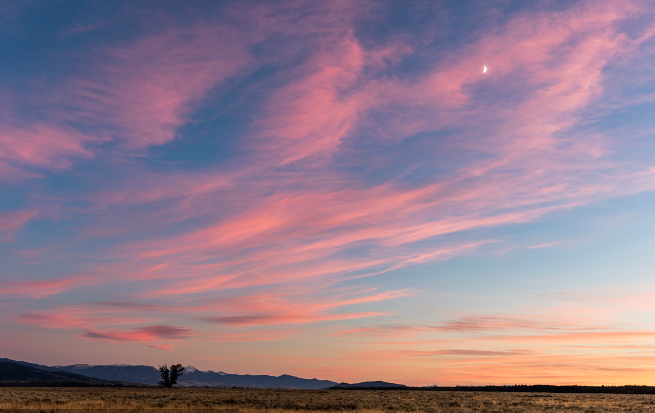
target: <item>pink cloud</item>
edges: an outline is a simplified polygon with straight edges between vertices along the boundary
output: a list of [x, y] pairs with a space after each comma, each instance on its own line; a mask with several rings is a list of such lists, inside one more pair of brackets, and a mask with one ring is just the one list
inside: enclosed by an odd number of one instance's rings
[[[630, 40], [612, 30], [612, 23], [635, 11], [605, 3], [591, 10], [584, 6], [543, 15], [520, 15], [503, 27], [471, 44], [415, 81], [367, 76], [366, 68], [380, 64], [380, 53], [396, 58], [412, 51], [406, 47], [365, 49], [347, 29], [347, 22], [325, 36], [324, 46], [294, 72], [298, 75], [270, 95], [263, 116], [254, 122], [258, 130], [254, 149], [266, 157], [255, 156], [256, 162], [229, 178], [195, 180], [194, 174], [167, 177], [147, 176], [144, 184], [104, 193], [97, 200], [129, 205], [176, 199], [174, 207], [154, 217], [203, 218], [206, 227], [126, 245], [121, 256], [132, 260], [132, 268], [147, 268], [142, 277], [174, 278], [186, 273], [180, 284], [157, 292], [180, 290], [185, 293], [274, 282], [364, 270], [371, 272], [439, 259], [482, 245], [475, 242], [445, 247], [442, 253], [434, 253], [434, 245], [419, 251], [413, 244], [449, 234], [535, 220], [545, 214], [609, 197], [653, 188], [653, 171], [626, 171], [604, 159], [605, 143], [582, 142], [579, 138], [560, 148], [562, 139], [553, 140], [552, 134], [565, 129], [580, 119], [578, 111], [602, 93], [602, 68], [608, 61], [632, 50]], [[395, 182], [367, 188], [320, 169], [341, 159], [344, 142], [356, 139], [357, 132], [371, 125], [371, 113], [406, 111], [401, 120], [392, 116], [381, 120], [386, 133], [381, 139], [398, 141], [415, 132], [468, 121], [475, 115], [483, 116], [488, 108], [478, 108], [473, 101], [474, 88], [485, 82], [492, 84], [528, 67], [531, 73], [527, 83], [549, 87], [528, 89], [518, 102], [491, 111], [494, 118], [484, 139], [468, 137], [455, 144], [482, 153], [487, 160], [468, 165], [441, 182], [415, 188]], [[89, 90], [90, 107], [108, 110], [129, 127], [131, 113], [144, 115], [138, 126], [155, 132], [140, 131], [141, 143], [130, 143], [135, 147], [172, 140], [172, 125], [183, 123], [185, 102], [196, 100], [218, 79], [208, 75], [172, 90], [170, 100], [157, 86], [134, 102], [121, 96], [137, 87], [117, 75], [108, 79], [109, 97], [95, 97], [95, 87]], [[174, 61], [163, 75], [158, 51], [177, 43], [178, 31], [162, 38], [147, 38], [132, 46], [107, 52], [120, 69], [146, 65], [142, 72], [164, 86], [171, 79], [188, 78], [187, 70], [210, 71], [220, 60], [201, 60], [198, 67], [177, 66]], [[194, 61], [194, 50], [203, 56], [202, 26], [186, 34], [199, 43], [198, 48], [173, 47], [172, 57], [181, 52], [180, 61]], [[366, 247], [372, 254], [357, 261], [332, 259], [346, 248]], [[289, 176], [270, 168], [282, 164], [293, 163], [307, 157], [314, 159]], [[142, 113], [141, 106], [160, 110], [149, 101], [174, 102], [154, 114]], [[486, 78], [472, 69], [484, 60], [492, 70]], [[263, 194], [281, 178], [287, 184], [273, 195]], [[228, 209], [219, 212], [211, 206], [219, 196]], [[593, 176], [593, 169], [614, 167], [612, 173]], [[149, 119], [161, 119], [160, 127], [149, 127]], [[573, 36], [581, 41], [562, 49]], [[546, 124], [538, 119], [557, 119], [556, 123]], [[130, 223], [124, 230], [142, 230]], [[119, 110], [114, 102], [129, 102]], [[264, 184], [249, 182], [256, 175]], [[228, 66], [226, 74], [237, 70], [236, 66]], [[464, 117], [450, 117], [455, 109]]]
[[224, 324], [261, 325], [274, 324], [307, 323], [322, 321], [341, 320], [352, 319], [385, 315], [387, 313], [375, 312], [349, 312], [338, 314], [330, 313], [336, 308], [360, 304], [383, 301], [408, 295], [406, 291], [388, 291], [388, 292], [345, 299], [341, 296], [332, 296], [328, 299], [307, 301], [299, 299], [296, 295], [267, 293], [256, 296], [237, 297], [228, 299], [219, 305], [215, 305], [213, 309], [229, 314], [221, 316], [207, 318], [207, 321]]
[[587, 343], [591, 341], [598, 341], [603, 343], [622, 342], [629, 342], [634, 340], [647, 338], [655, 336], [655, 331], [645, 331], [615, 330], [613, 331], [566, 332], [555, 334], [519, 335], [487, 336], [486, 339], [497, 340], [501, 340], [505, 342], [517, 343], [524, 342], [534, 342], [543, 343], [547, 342], [570, 343], [580, 342]]
[[[390, 369], [403, 377], [402, 382], [421, 384], [436, 382], [441, 385], [487, 384], [539, 383], [562, 384], [570, 383], [603, 384], [619, 384], [648, 382], [647, 376], [654, 366], [655, 358], [645, 350], [652, 336], [652, 331], [631, 331], [615, 329], [611, 331], [577, 331], [571, 327], [571, 331], [557, 334], [503, 335], [448, 339], [426, 336], [421, 340], [367, 343], [366, 350], [354, 351], [349, 357], [362, 368], [378, 370], [382, 367]], [[465, 342], [469, 347], [459, 348]], [[414, 365], [414, 370], [406, 368]]]
[[191, 104], [199, 99], [217, 84], [234, 75], [251, 60], [245, 48], [247, 40], [232, 28], [220, 25], [204, 26], [200, 25], [189, 29], [171, 27], [163, 33], [147, 36], [126, 47], [107, 48], [97, 57], [96, 74], [93, 78], [73, 80], [66, 92], [82, 110], [75, 118], [108, 125], [109, 130], [123, 138], [127, 147], [133, 149], [162, 144], [174, 139], [177, 128], [187, 122]]
[[58, 294], [85, 286], [97, 284], [98, 282], [94, 277], [86, 276], [74, 276], [57, 279], [28, 281], [0, 281], [0, 295], [17, 296], [23, 296], [40, 299], [46, 296]]
[[[508, 314], [486, 315], [465, 315], [453, 318], [440, 323], [408, 324], [399, 323], [337, 330], [332, 334], [336, 336], [359, 335], [373, 337], [377, 336], [388, 337], [418, 336], [427, 333], [441, 333], [461, 335], [479, 334], [483, 332], [505, 333], [510, 332], [527, 332], [526, 336], [536, 333], [543, 334], [544, 333], [559, 332], [563, 334], [588, 332], [593, 333], [603, 333], [608, 330], [617, 331], [616, 327], [596, 321], [596, 318], [584, 318], [563, 314], [557, 318], [558, 313], [554, 308], [542, 314], [516, 315]], [[505, 338], [504, 334], [492, 337]]]
[[24, 210], [26, 211], [8, 212], [0, 212], [0, 242], [9, 242], [13, 240], [18, 231], [38, 214], [34, 211]]
[[306, 158], [333, 152], [351, 131], [364, 102], [355, 97], [345, 97], [340, 95], [348, 88], [357, 84], [361, 70], [365, 67], [367, 56], [352, 34], [348, 33], [342, 38], [335, 38], [333, 44], [326, 45], [322, 51], [299, 70], [303, 77], [276, 91], [271, 98], [266, 116], [255, 124], [261, 129], [259, 140], [254, 143], [257, 150], [275, 154], [278, 162], [282, 165]]
[[524, 350], [497, 351], [487, 350], [475, 350], [453, 349], [449, 349], [445, 350], [423, 351], [410, 351], [405, 354], [413, 357], [420, 356], [418, 357], [433, 356], [453, 356], [496, 357], [519, 356], [530, 354], [530, 351]]
[[[135, 317], [128, 309], [119, 307], [101, 308], [91, 305], [79, 305], [77, 306], [65, 306], [49, 311], [33, 311], [19, 315], [16, 320], [22, 323], [51, 329], [82, 330], [81, 337], [109, 341], [132, 341], [152, 343], [164, 340], [181, 340], [197, 335], [193, 329], [166, 325], [153, 325], [125, 328], [127, 326], [152, 322], [152, 318], [140, 316]], [[163, 349], [173, 350], [170, 346], [164, 345]], [[115, 326], [113, 329], [107, 326]]]
[[[196, 317], [200, 314], [213, 314], [203, 315], [199, 319], [212, 323], [235, 326], [255, 326], [314, 323], [327, 321], [348, 320], [363, 318], [385, 316], [387, 312], [359, 311], [355, 312], [342, 309], [352, 306], [379, 302], [407, 296], [409, 291], [390, 291], [374, 294], [368, 291], [331, 294], [329, 298], [309, 300], [304, 300], [300, 298], [307, 289], [292, 291], [287, 289], [280, 291], [269, 291], [257, 295], [235, 296], [223, 299], [214, 304], [194, 305], [175, 305], [166, 307], [152, 306], [144, 306], [129, 303], [123, 308], [130, 309], [138, 309], [192, 315]], [[334, 310], [341, 309], [337, 314]]]
[[[199, 292], [265, 284], [363, 271], [369, 274], [440, 259], [471, 251], [489, 240], [420, 249], [415, 245], [454, 233], [532, 221], [544, 215], [609, 197], [653, 189], [653, 169], [635, 171], [611, 162], [604, 155], [616, 149], [595, 137], [553, 138], [582, 119], [580, 110], [603, 94], [603, 66], [631, 51], [643, 39], [631, 40], [614, 30], [612, 24], [636, 11], [632, 8], [617, 8], [609, 2], [592, 10], [583, 5], [566, 11], [516, 17], [503, 28], [481, 38], [414, 82], [382, 77], [367, 78], [365, 68], [379, 63], [379, 50], [365, 50], [348, 31], [336, 30], [319, 52], [296, 69], [297, 77], [271, 95], [264, 116], [254, 123], [259, 130], [254, 148], [259, 153], [240, 176], [234, 173], [229, 184], [208, 185], [203, 178], [196, 188], [191, 177], [173, 185], [156, 183], [157, 177], [147, 179], [155, 187], [140, 198], [136, 187], [136, 204], [176, 198], [175, 206], [156, 217], [205, 218], [203, 228], [192, 228], [164, 238], [127, 244], [119, 255], [143, 270], [140, 277], [172, 279], [185, 275], [170, 287], [157, 290], [155, 294]], [[398, 141], [415, 132], [470, 122], [471, 116], [491, 116], [483, 138], [477, 130], [452, 145], [479, 153], [483, 160], [465, 165], [440, 182], [414, 188], [396, 181], [368, 188], [322, 168], [343, 160], [344, 143], [357, 139], [357, 132], [370, 126], [370, 115], [406, 109], [402, 119], [384, 117], [382, 123], [388, 137], [380, 136], [386, 141]], [[490, 110], [473, 101], [475, 88], [484, 83], [502, 86], [509, 76], [530, 69], [529, 86], [519, 99]], [[334, 257], [350, 248], [365, 248], [370, 255], [348, 260]], [[486, 78], [471, 68], [484, 59], [492, 70]], [[219, 196], [228, 207], [218, 212], [210, 206]], [[293, 163], [295, 173], [279, 172], [273, 167]], [[286, 184], [272, 195], [264, 194], [280, 180]], [[410, 51], [399, 46], [389, 54], [396, 57]], [[130, 199], [118, 194], [117, 199], [129, 206]], [[102, 199], [112, 199], [111, 193], [104, 193]], [[253, 176], [259, 177], [256, 184], [249, 183]], [[307, 157], [311, 162], [295, 163]], [[425, 115], [437, 108], [435, 116]]]
[[130, 341], [149, 342], [163, 340], [178, 340], [190, 337], [196, 334], [192, 329], [180, 327], [161, 325], [154, 325], [152, 326], [140, 327], [125, 331], [90, 330], [86, 330], [81, 337], [96, 339], [111, 341]]
[[[54, 87], [31, 103], [45, 119], [38, 122], [26, 122], [11, 108], [5, 109], [5, 127], [0, 135], [0, 171], [4, 178], [37, 176], [30, 169], [60, 170], [70, 168], [77, 160], [94, 158], [101, 149], [99, 144], [118, 141], [125, 150], [132, 151], [168, 142], [175, 138], [178, 128], [187, 122], [193, 105], [218, 84], [235, 75], [252, 61], [246, 48], [249, 40], [236, 29], [223, 25], [204, 24], [189, 28], [169, 27], [161, 33], [147, 35], [131, 44], [102, 48], [96, 53], [87, 57], [89, 65], [65, 82], [65, 87]], [[77, 130], [64, 124], [86, 125]]]
[[269, 341], [286, 340], [290, 339], [293, 335], [298, 334], [297, 330], [284, 329], [286, 330], [275, 330], [267, 331], [263, 330], [253, 331], [246, 331], [222, 333], [207, 333], [200, 337], [201, 340], [212, 342], [250, 342]]
[[19, 168], [24, 166], [42, 169], [56, 170], [68, 168], [72, 164], [74, 159], [90, 159], [94, 154], [84, 146], [90, 142], [90, 138], [72, 129], [46, 125], [37, 123], [28, 125], [5, 127], [0, 134], [0, 172], [7, 171], [6, 177], [12, 178], [11, 168]]
[[[304, 290], [295, 291], [284, 290], [257, 295], [231, 297], [216, 301], [193, 304], [171, 300], [167, 305], [151, 304], [136, 302], [112, 302], [90, 303], [74, 306], [63, 306], [47, 311], [32, 311], [18, 315], [18, 322], [51, 329], [82, 330], [82, 337], [102, 340], [150, 342], [168, 338], [189, 338], [219, 342], [280, 340], [298, 332], [288, 327], [273, 331], [260, 330], [266, 326], [304, 324], [385, 316], [388, 312], [372, 311], [353, 311], [347, 307], [374, 303], [405, 296], [407, 291], [389, 291], [377, 293], [371, 291], [354, 291], [337, 293], [320, 300], [297, 300]], [[154, 320], [172, 319], [203, 323], [207, 330], [189, 330], [165, 329], [166, 325], [151, 327], [132, 327], [136, 324], [151, 324]], [[220, 332], [215, 332], [211, 325], [221, 325]], [[251, 328], [258, 331], [243, 331]]]
[[258, 326], [265, 325], [305, 323], [313, 323], [325, 321], [331, 321], [357, 319], [371, 317], [378, 317], [387, 315], [387, 312], [360, 312], [358, 313], [335, 314], [325, 315], [309, 315], [297, 313], [291, 313], [275, 315], [268, 314], [223, 316], [207, 318], [206, 321], [218, 324], [239, 325], [251, 325]]
[[17, 320], [23, 323], [47, 328], [58, 329], [72, 329], [95, 330], [98, 326], [119, 325], [131, 325], [152, 322], [151, 318], [131, 315], [126, 312], [104, 310], [100, 311], [87, 305], [79, 305], [53, 309], [49, 311], [33, 311], [18, 315]]
[[175, 344], [162, 344], [160, 345], [146, 345], [146, 347], [156, 349], [169, 351], [173, 351], [175, 346], [173, 345]]
[[[406, 291], [344, 293], [333, 288], [337, 283], [465, 254], [502, 242], [483, 232], [491, 228], [535, 221], [542, 216], [613, 197], [655, 189], [655, 168], [641, 162], [616, 162], [615, 158], [624, 149], [606, 135], [573, 131], [588, 122], [585, 111], [605, 105], [612, 97], [614, 81], [605, 70], [609, 63], [633, 57], [639, 47], [652, 39], [652, 31], [633, 39], [618, 31], [615, 23], [640, 12], [639, 3], [603, 1], [592, 4], [580, 3], [562, 11], [517, 14], [501, 26], [444, 55], [415, 77], [389, 74], [404, 57], [414, 53], [414, 46], [396, 40], [380, 45], [362, 44], [351, 24], [352, 9], [346, 3], [330, 4], [298, 24], [278, 24], [300, 18], [296, 12], [281, 18], [278, 9], [249, 9], [262, 29], [254, 34], [231, 26], [204, 24], [152, 33], [132, 43], [99, 50], [89, 64], [92, 70], [70, 79], [51, 99], [76, 108], [75, 113], [52, 113], [44, 123], [16, 126], [0, 137], [0, 174], [43, 169], [60, 170], [100, 155], [100, 144], [119, 143], [114, 162], [126, 162], [123, 175], [83, 199], [93, 206], [81, 212], [97, 220], [78, 236], [110, 240], [112, 246], [91, 254], [109, 268], [102, 282], [118, 289], [121, 300], [167, 298], [172, 305], [117, 302], [22, 314], [18, 321], [45, 327], [83, 330], [82, 337], [108, 341], [155, 342], [169, 340], [256, 341], [288, 338], [289, 330], [255, 332], [227, 330], [326, 322], [345, 326], [341, 330], [324, 332], [329, 339], [395, 337], [394, 345], [411, 347], [370, 354], [369, 362], [388, 356], [390, 364], [431, 357], [453, 360], [447, 367], [433, 367], [448, 380], [505, 380], [517, 369], [524, 380], [558, 379], [580, 367], [592, 375], [594, 362], [625, 372], [607, 356], [595, 358], [561, 354], [561, 347], [587, 343], [635, 345], [652, 337], [650, 329], [621, 328], [590, 320], [504, 315], [465, 315], [438, 323], [369, 325], [394, 313], [359, 307], [406, 296]], [[241, 76], [255, 65], [248, 48], [276, 29], [296, 39], [275, 58], [302, 61], [276, 75], [260, 94], [263, 110], [253, 115], [252, 133], [241, 138], [229, 174], [220, 168], [191, 171], [154, 172], [128, 156], [176, 139], [178, 128], [190, 122], [195, 106], [230, 78]], [[58, 280], [0, 283], [0, 294], [41, 297], [100, 282], [99, 278], [72, 277]], [[35, 214], [0, 215], [0, 239], [10, 240]], [[402, 153], [403, 145], [419, 136], [441, 133], [446, 128], [463, 131], [450, 138], [426, 138], [418, 152]], [[457, 348], [443, 338], [471, 337], [491, 344], [489, 349]], [[202, 332], [169, 325], [176, 316], [228, 332]], [[379, 172], [395, 162], [407, 168], [382, 182]], [[95, 126], [93, 132], [83, 133], [60, 125], [73, 120]], [[424, 176], [414, 171], [436, 165], [446, 171]], [[440, 339], [438, 347], [428, 348], [422, 336]], [[474, 367], [486, 373], [474, 377], [462, 365]], [[370, 318], [354, 329], [345, 321]], [[172, 344], [148, 344], [154, 348], [172, 349]], [[368, 181], [353, 169], [362, 170], [374, 178]], [[534, 351], [534, 345], [544, 345], [544, 354]], [[508, 356], [500, 367], [490, 362]], [[490, 67], [487, 74], [480, 73], [482, 63]], [[266, 285], [266, 293], [250, 291]]]
[[597, 326], [593, 327], [581, 320], [576, 320], [574, 316], [563, 317], [552, 321], [553, 315], [551, 314], [547, 317], [540, 319], [534, 315], [527, 316], [507, 315], [482, 315], [465, 316], [450, 320], [434, 327], [435, 330], [447, 332], [466, 332], [489, 331], [516, 330], [540, 330], [540, 331], [581, 329], [586, 330], [599, 330], [607, 326]]

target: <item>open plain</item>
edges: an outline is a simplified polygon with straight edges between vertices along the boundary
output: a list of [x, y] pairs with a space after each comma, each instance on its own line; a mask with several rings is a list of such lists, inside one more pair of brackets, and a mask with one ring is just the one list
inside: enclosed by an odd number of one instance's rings
[[407, 391], [389, 391], [295, 390], [176, 388], [170, 390], [158, 388], [0, 388], [0, 412], [24, 412], [29, 411], [48, 412], [67, 411], [88, 412], [106, 410], [137, 412], [173, 411], [182, 412], [216, 411], [229, 413], [286, 412], [442, 412], [446, 413], [473, 412], [540, 412], [576, 412], [593, 413], [616, 412], [655, 412], [655, 395], [595, 394], [507, 393], [475, 392]]

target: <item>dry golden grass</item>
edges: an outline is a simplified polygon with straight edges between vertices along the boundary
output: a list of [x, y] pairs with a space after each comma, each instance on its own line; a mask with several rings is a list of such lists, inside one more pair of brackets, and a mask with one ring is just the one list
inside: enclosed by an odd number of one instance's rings
[[495, 413], [508, 412], [577, 412], [590, 413], [613, 412], [655, 412], [655, 395], [573, 394], [406, 391], [276, 390], [250, 389], [216, 389], [178, 388], [169, 390], [157, 388], [0, 388], [0, 411], [5, 412], [39, 411], [44, 412], [69, 411], [90, 412], [104, 410], [116, 410], [134, 412], [176, 411], [186, 413], [206, 411], [217, 411], [227, 413], [254, 413], [349, 412], [377, 413], [382, 412], [442, 412], [446, 413], [475, 412]]

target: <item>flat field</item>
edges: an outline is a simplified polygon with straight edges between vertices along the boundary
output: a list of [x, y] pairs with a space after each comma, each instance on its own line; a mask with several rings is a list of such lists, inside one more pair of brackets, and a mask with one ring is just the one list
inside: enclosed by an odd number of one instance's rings
[[655, 395], [587, 394], [513, 393], [411, 391], [286, 390], [177, 388], [172, 389], [150, 388], [0, 388], [0, 412], [24, 412], [28, 411], [49, 412], [65, 411], [90, 412], [113, 410], [132, 412], [204, 412], [215, 411], [229, 413], [354, 412], [459, 412], [582, 412], [586, 413], [615, 412], [655, 412]]

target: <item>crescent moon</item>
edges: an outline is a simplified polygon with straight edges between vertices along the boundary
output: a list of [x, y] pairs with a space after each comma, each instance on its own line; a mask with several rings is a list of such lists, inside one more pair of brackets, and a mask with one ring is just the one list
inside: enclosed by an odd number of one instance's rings
[[485, 66], [483, 66], [483, 73], [486, 73], [487, 71], [487, 67]]

